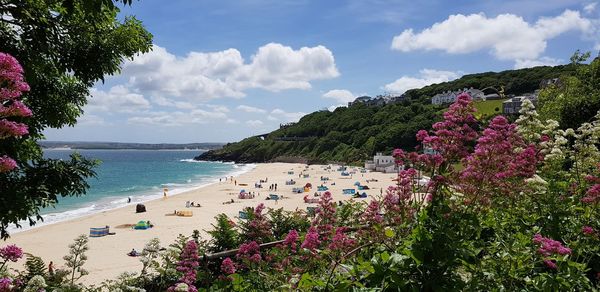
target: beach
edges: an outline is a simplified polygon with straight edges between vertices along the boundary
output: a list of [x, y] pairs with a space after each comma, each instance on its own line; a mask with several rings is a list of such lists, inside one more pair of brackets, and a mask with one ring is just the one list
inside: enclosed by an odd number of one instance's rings
[[[150, 239], [159, 238], [163, 247], [173, 243], [179, 234], [190, 236], [194, 230], [199, 230], [204, 239], [209, 239], [205, 230], [211, 230], [215, 215], [224, 213], [236, 221], [239, 212], [246, 207], [254, 207], [263, 202], [267, 208], [283, 208], [287, 210], [306, 210], [306, 206], [316, 206], [316, 204], [306, 204], [303, 199], [306, 194], [311, 198], [321, 184], [328, 187], [335, 201], [352, 199], [352, 196], [343, 194], [343, 189], [355, 188], [354, 183], [359, 182], [363, 185], [368, 185], [370, 189], [362, 191], [368, 193], [368, 198], [355, 200], [369, 200], [383, 191], [390, 185], [394, 184], [395, 174], [374, 172], [362, 173], [358, 172], [343, 177], [335, 165], [329, 169], [322, 165], [312, 165], [280, 163], [257, 164], [255, 168], [238, 176], [179, 194], [158, 199], [144, 203], [147, 211], [143, 213], [136, 213], [136, 204], [132, 203], [124, 207], [32, 229], [12, 234], [10, 238], [0, 245], [15, 244], [26, 252], [40, 257], [47, 263], [53, 261], [56, 269], [64, 267], [63, 256], [67, 254], [69, 245], [79, 235], [84, 234], [89, 235], [90, 227], [99, 227], [110, 226], [110, 231], [116, 234], [101, 237], [89, 238], [88, 259], [84, 267], [91, 273], [80, 280], [88, 284], [97, 284], [107, 279], [113, 279], [123, 272], [140, 272], [142, 265], [137, 257], [130, 257], [126, 254], [133, 249], [141, 251]], [[155, 227], [145, 230], [135, 230], [129, 226], [142, 220], [149, 221]], [[237, 199], [241, 189], [257, 194], [253, 199]], [[309, 182], [313, 187], [309, 192], [293, 193], [291, 188], [302, 187]], [[193, 217], [174, 216], [174, 211], [192, 211]], [[276, 194], [285, 197], [279, 200], [266, 200], [269, 194]], [[11, 263], [10, 267], [21, 269], [25, 261], [23, 259], [16, 263]], [[185, 207], [188, 201], [201, 205], [201, 207]], [[267, 180], [260, 189], [254, 186], [261, 180]], [[277, 191], [269, 191], [270, 184], [277, 184]], [[296, 185], [286, 185], [286, 181], [292, 179], [296, 181]], [[330, 181], [320, 181], [321, 176], [328, 177]], [[222, 204], [233, 199], [234, 203]], [[354, 170], [349, 166], [348, 171]], [[302, 174], [308, 175], [306, 179]], [[378, 181], [366, 181], [374, 179]]]

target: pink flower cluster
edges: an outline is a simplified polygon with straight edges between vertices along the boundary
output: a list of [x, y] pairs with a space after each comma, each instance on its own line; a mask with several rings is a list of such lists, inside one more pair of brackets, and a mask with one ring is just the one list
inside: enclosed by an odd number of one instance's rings
[[477, 140], [478, 134], [476, 130], [478, 126], [477, 121], [474, 116], [475, 110], [471, 98], [466, 92], [458, 96], [456, 102], [451, 105], [447, 111], [443, 114], [444, 120], [433, 125], [433, 135], [429, 135], [428, 131], [422, 130], [418, 131], [417, 136], [417, 140], [422, 142], [424, 145], [441, 154], [446, 160], [457, 161], [465, 157], [469, 154], [468, 145]]
[[540, 245], [540, 248], [536, 251], [543, 256], [550, 256], [554, 254], [564, 255], [571, 254], [571, 249], [563, 246], [559, 241], [554, 240], [550, 238], [544, 237], [540, 234], [535, 234], [533, 238], [533, 242]]
[[0, 292], [8, 292], [12, 291], [13, 281], [11, 278], [6, 277], [2, 277], [1, 279], [0, 277]]
[[299, 238], [299, 235], [297, 231], [295, 230], [290, 230], [285, 239], [284, 240], [283, 244], [286, 246], [289, 246], [292, 251], [295, 251], [297, 247], [297, 243]]
[[17, 137], [22, 136], [28, 134], [28, 127], [24, 124], [4, 119], [3, 119], [1, 120], [0, 121], [0, 139], [10, 137], [12, 136]]
[[13, 100], [21, 96], [22, 92], [29, 91], [30, 89], [28, 84], [24, 81], [23, 74], [23, 69], [19, 63], [14, 57], [9, 54], [3, 53], [0, 52], [0, 83], [4, 85], [0, 90], [0, 101], [9, 100], [7, 99]]
[[374, 200], [370, 202], [362, 216], [363, 221], [368, 224], [381, 224], [383, 221], [383, 216], [381, 215], [381, 211], [380, 202]]
[[489, 203], [492, 195], [508, 195], [518, 193], [519, 189], [515, 187], [515, 180], [521, 181], [534, 175], [538, 159], [534, 145], [525, 145], [524, 141], [517, 133], [515, 124], [510, 124], [504, 116], [496, 116], [490, 123], [489, 127], [484, 130], [482, 135], [478, 140], [473, 153], [465, 159], [465, 168], [460, 174], [460, 185], [464, 193], [469, 196], [471, 200], [476, 200], [484, 204]]
[[251, 262], [255, 263], [259, 263], [262, 259], [261, 255], [260, 254], [260, 247], [258, 243], [254, 241], [250, 241], [252, 242], [245, 243], [241, 245], [240, 245], [236, 258], [240, 260], [248, 260]]
[[582, 233], [585, 235], [591, 235], [595, 234], [595, 231], [593, 227], [589, 226], [583, 226], [582, 229]]
[[[0, 52], [0, 139], [11, 137], [19, 137], [29, 133], [27, 125], [17, 122], [8, 120], [5, 118], [14, 117], [28, 117], [32, 115], [31, 110], [23, 103], [17, 99], [21, 96], [23, 92], [30, 90], [29, 85], [24, 81], [23, 74], [23, 69], [19, 63], [15, 58], [8, 54]], [[0, 172], [7, 172], [13, 170], [17, 167], [16, 162], [11, 158], [5, 156], [0, 156]]]
[[15, 160], [5, 155], [4, 156], [0, 156], [0, 173], [5, 172], [11, 171], [17, 167], [17, 164]]
[[[592, 204], [600, 203], [600, 177], [592, 175], [589, 175], [584, 178], [589, 182], [594, 184], [586, 191], [586, 195], [585, 196], [581, 198], [581, 201], [585, 203]], [[600, 162], [597, 166], [598, 170], [600, 170]]]
[[8, 245], [0, 249], [0, 258], [4, 259], [6, 261], [10, 261], [15, 262], [22, 258], [23, 257], [23, 253], [22, 249], [15, 245]]
[[221, 265], [221, 271], [227, 275], [234, 274], [236, 271], [235, 263], [228, 257], [224, 259]]
[[350, 238], [345, 234], [346, 228], [342, 227], [338, 227], [332, 240], [328, 247], [333, 251], [336, 252], [347, 252], [353, 248], [356, 244], [355, 240]]
[[262, 242], [265, 238], [269, 238], [272, 235], [270, 223], [262, 212], [265, 208], [265, 205], [263, 203], [259, 203], [255, 209], [254, 207], [253, 215], [248, 222], [246, 234], [247, 234], [248, 238], [258, 242]]
[[[541, 245], [537, 251], [541, 256], [548, 257], [556, 254], [560, 255], [564, 255], [571, 254], [572, 250], [569, 248], [565, 247], [558, 241], [554, 240], [550, 238], [544, 237], [540, 234], [534, 234], [532, 241], [536, 244]], [[543, 262], [549, 269], [556, 270], [558, 267], [554, 261], [550, 259], [544, 258]]]
[[316, 216], [312, 223], [313, 226], [316, 226], [318, 232], [321, 234], [329, 233], [333, 228], [336, 222], [336, 205], [332, 197], [331, 193], [327, 191], [320, 197], [319, 202], [319, 207], [315, 210]]
[[188, 292], [196, 292], [198, 291], [194, 284], [195, 284], [196, 280], [196, 269], [199, 265], [199, 260], [196, 242], [190, 239], [186, 244], [181, 254], [180, 260], [177, 264], [176, 270], [182, 273], [182, 276], [176, 284], [168, 289], [169, 292], [175, 291], [177, 284], [184, 283], [188, 285]]
[[310, 250], [308, 251], [313, 251], [318, 248], [321, 242], [319, 238], [319, 234], [316, 228], [314, 227], [310, 227], [300, 248], [304, 248]]

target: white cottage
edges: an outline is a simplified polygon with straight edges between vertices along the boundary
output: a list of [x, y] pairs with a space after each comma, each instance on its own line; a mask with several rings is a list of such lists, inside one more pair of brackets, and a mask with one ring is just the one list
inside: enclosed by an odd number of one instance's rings
[[373, 158], [373, 160], [369, 160], [365, 162], [365, 168], [369, 170], [387, 173], [392, 172], [396, 172], [398, 169], [395, 163], [395, 158], [392, 156], [386, 156], [381, 153], [377, 153]]

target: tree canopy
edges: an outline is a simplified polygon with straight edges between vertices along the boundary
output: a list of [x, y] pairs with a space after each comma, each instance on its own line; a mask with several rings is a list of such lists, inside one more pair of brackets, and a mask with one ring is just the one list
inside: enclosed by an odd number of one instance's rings
[[93, 167], [96, 163], [75, 154], [68, 161], [46, 159], [37, 141], [44, 138], [42, 131], [47, 128], [58, 128], [74, 125], [89, 97], [89, 90], [97, 81], [104, 81], [105, 76], [118, 73], [124, 60], [151, 49], [152, 36], [135, 17], [126, 17], [122, 20], [118, 20], [119, 4], [131, 4], [131, 0], [111, 1], [107, 0], [0, 0], [0, 51], [14, 56], [21, 64], [24, 70], [24, 77], [31, 89], [23, 97], [23, 101], [33, 112], [32, 116], [21, 121], [29, 127], [29, 134], [21, 137], [13, 137], [0, 140], [0, 154], [5, 154], [17, 160], [18, 166], [14, 171], [0, 173], [0, 237], [7, 238], [7, 225], [28, 219], [31, 225], [40, 218], [39, 209], [56, 204], [60, 196], [75, 196], [84, 194], [88, 186], [85, 179], [94, 176]]

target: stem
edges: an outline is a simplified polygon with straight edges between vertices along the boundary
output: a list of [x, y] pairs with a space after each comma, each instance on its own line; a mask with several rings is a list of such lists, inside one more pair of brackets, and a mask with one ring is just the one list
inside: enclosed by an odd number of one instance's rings
[[363, 248], [373, 244], [375, 242], [369, 242], [367, 243], [362, 245], [352, 250], [346, 254], [342, 256], [339, 260], [335, 261], [333, 266], [329, 274], [328, 279], [325, 286], [325, 291], [329, 291], [329, 284], [335, 270], [341, 261]]

